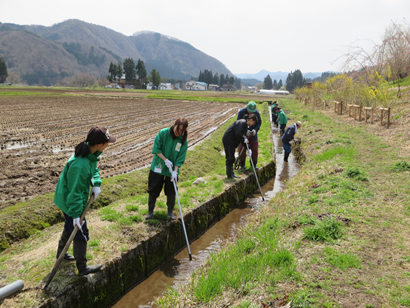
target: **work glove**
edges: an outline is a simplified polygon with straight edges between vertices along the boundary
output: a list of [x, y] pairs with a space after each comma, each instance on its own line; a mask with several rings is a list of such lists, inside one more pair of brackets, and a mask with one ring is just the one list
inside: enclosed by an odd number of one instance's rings
[[244, 143], [246, 143], [246, 144], [250, 142], [248, 140], [244, 135]]
[[252, 158], [252, 150], [250, 149], [249, 148], [248, 153], [249, 158]]
[[289, 140], [289, 144], [294, 144], [295, 142], [295, 140], [291, 140], [290, 142]]
[[256, 131], [254, 128], [251, 132], [252, 136], [255, 136], [256, 135]]
[[251, 134], [253, 133], [249, 130], [248, 130], [246, 134], [247, 137], [252, 136]]
[[75, 229], [76, 225], [81, 232], [82, 232], [82, 224], [80, 222], [80, 218], [74, 218], [73, 221], [73, 226]]
[[173, 167], [173, 163], [169, 160], [167, 159], [165, 160], [165, 164], [168, 168], [172, 168]]
[[177, 175], [178, 177], [177, 171], [173, 171], [172, 173], [171, 180], [172, 181], [176, 183], [177, 183]]
[[93, 188], [92, 186], [91, 193], [94, 194], [94, 200], [96, 200], [101, 191], [101, 188], [97, 186], [94, 186]]

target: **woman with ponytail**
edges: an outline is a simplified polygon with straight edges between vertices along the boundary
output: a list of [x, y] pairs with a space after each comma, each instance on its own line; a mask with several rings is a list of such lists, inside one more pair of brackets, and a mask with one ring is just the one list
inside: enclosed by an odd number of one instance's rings
[[177, 183], [178, 175], [181, 167], [185, 161], [188, 144], [187, 138], [188, 134], [187, 130], [188, 124], [188, 120], [182, 117], [176, 120], [173, 126], [161, 130], [157, 135], [154, 142], [152, 153], [154, 155], [150, 170], [148, 182], [148, 191], [149, 195], [148, 204], [148, 214], [145, 219], [149, 219], [153, 216], [156, 200], [161, 192], [163, 187], [167, 199], [168, 217], [173, 220], [174, 218], [173, 211], [175, 204], [175, 199], [176, 195], [173, 185], [170, 181]]
[[95, 126], [89, 130], [86, 140], [78, 144], [75, 148], [75, 152], [69, 159], [64, 168], [57, 184], [54, 199], [55, 204], [62, 210], [65, 218], [65, 222], [64, 229], [58, 244], [57, 257], [58, 258], [76, 225], [81, 232], [77, 232], [73, 242], [73, 251], [74, 257], [66, 252], [64, 259], [68, 261], [76, 261], [77, 270], [81, 276], [96, 272], [102, 267], [102, 265], [88, 266], [86, 257], [87, 245], [89, 238], [89, 232], [86, 220], [81, 223], [80, 218], [86, 206], [90, 192], [90, 186], [95, 200], [100, 192], [101, 180], [99, 176], [99, 170], [97, 167], [97, 163], [102, 152], [107, 148], [108, 144], [116, 141], [116, 137], [110, 135], [107, 129], [101, 126]]

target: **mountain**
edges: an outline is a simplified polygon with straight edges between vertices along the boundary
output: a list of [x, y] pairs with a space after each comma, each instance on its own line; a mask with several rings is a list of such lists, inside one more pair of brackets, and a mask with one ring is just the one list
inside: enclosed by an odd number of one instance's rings
[[105, 27], [88, 23], [76, 19], [72, 19], [49, 27], [34, 25], [0, 24], [0, 57], [4, 58], [9, 71], [18, 75], [29, 84], [51, 85], [66, 77], [78, 74], [85, 73], [98, 77], [104, 77], [108, 75], [108, 69], [111, 62], [116, 63], [127, 58], [133, 58], [136, 65], [139, 58], [145, 62], [148, 75], [154, 67], [164, 77], [178, 79], [188, 79], [192, 76], [198, 76], [200, 71], [207, 69], [215, 73], [233, 75], [231, 71], [221, 62], [197, 49], [188, 43], [162, 34], [148, 31], [138, 32], [131, 36], [127, 36]]
[[[272, 80], [276, 80], [279, 82], [280, 79], [282, 79], [282, 82], [285, 83], [288, 76], [289, 72], [283, 72], [279, 71], [275, 72], [270, 72], [266, 70], [261, 70], [261, 71], [255, 74], [235, 74], [238, 78], [245, 79], [256, 79], [260, 81], [261, 82], [263, 82], [265, 77], [269, 74]], [[308, 78], [312, 79], [318, 77], [320, 77], [322, 73], [312, 73], [310, 72], [306, 73], [302, 72], [304, 78]]]

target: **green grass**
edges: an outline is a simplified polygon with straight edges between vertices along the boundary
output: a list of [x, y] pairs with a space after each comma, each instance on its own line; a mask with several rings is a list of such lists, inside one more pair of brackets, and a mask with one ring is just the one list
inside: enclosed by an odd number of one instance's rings
[[324, 254], [326, 255], [325, 261], [337, 268], [344, 270], [348, 269], [349, 268], [361, 268], [361, 260], [355, 255], [351, 253], [340, 253], [335, 249], [331, 247], [327, 246], [324, 250]]
[[[177, 95], [174, 93], [170, 94], [170, 93], [163, 94], [159, 93], [161, 94], [150, 94], [146, 96], [146, 98], [155, 99], [181, 100], [188, 100], [202, 102], [200, 101], [211, 102], [215, 102], [242, 103], [246, 104], [251, 100], [247, 99], [233, 98], [219, 97], [199, 96], [187, 95]], [[258, 100], [254, 102], [258, 103], [256, 104], [260, 104], [263, 102], [259, 100]]]
[[15, 96], [41, 96], [48, 95], [46, 96], [55, 95], [71, 95], [73, 94], [55, 93], [46, 93], [36, 92], [10, 91], [1, 91], [1, 87], [0, 90], [0, 97]]
[[316, 220], [313, 226], [306, 227], [304, 230], [304, 238], [310, 240], [316, 241], [331, 242], [331, 243], [342, 238], [344, 233], [343, 222], [337, 221], [334, 217], [330, 218], [325, 217], [321, 220]]

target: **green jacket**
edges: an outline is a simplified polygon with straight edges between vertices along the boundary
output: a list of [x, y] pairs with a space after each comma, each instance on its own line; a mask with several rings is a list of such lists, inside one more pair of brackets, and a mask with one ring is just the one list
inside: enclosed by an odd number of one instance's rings
[[90, 153], [87, 157], [75, 157], [74, 154], [70, 157], [64, 168], [57, 184], [54, 198], [54, 202], [64, 213], [73, 218], [77, 218], [81, 216], [86, 206], [90, 191], [90, 186], [101, 186], [101, 180], [99, 176], [99, 170], [97, 167], [98, 157], [102, 152], [97, 152], [94, 154]]
[[286, 124], [287, 122], [287, 117], [285, 113], [284, 113], [282, 109], [279, 113], [277, 113], [279, 124]]
[[181, 167], [185, 161], [188, 145], [188, 141], [187, 139], [183, 146], [181, 143], [183, 135], [181, 135], [175, 139], [173, 139], [170, 132], [170, 128], [165, 128], [160, 131], [155, 138], [153, 147], [152, 152], [154, 155], [152, 163], [150, 167], [151, 170], [159, 174], [166, 176], [171, 176], [168, 167], [166, 167], [165, 163], [159, 156], [154, 154], [161, 153], [168, 159], [172, 162], [174, 167], [172, 169], [174, 170], [175, 165], [179, 167], [178, 170], [178, 175]]

